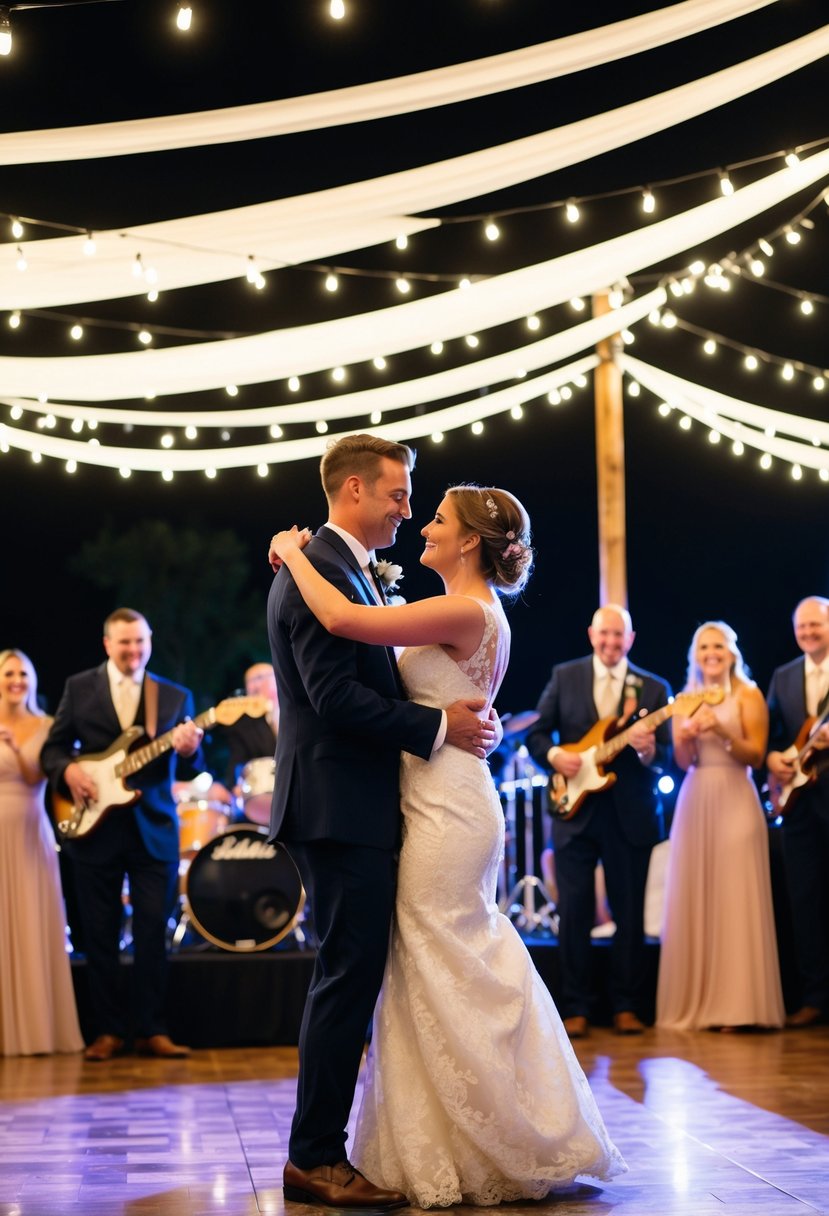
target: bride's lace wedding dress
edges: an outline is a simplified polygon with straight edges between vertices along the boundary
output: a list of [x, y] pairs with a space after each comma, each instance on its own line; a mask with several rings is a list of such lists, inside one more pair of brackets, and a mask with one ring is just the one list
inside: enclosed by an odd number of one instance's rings
[[[537, 1199], [583, 1175], [606, 1180], [627, 1169], [608, 1134], [551, 998], [511, 922], [496, 910], [496, 878], [504, 840], [503, 812], [486, 763], [448, 745], [429, 763], [405, 754], [401, 778], [404, 825], [393, 936], [368, 1059], [364, 1096], [351, 1159], [374, 1183], [401, 1190], [418, 1206], [487, 1205], [522, 1198]], [[485, 620], [482, 642], [471, 659], [457, 664], [437, 645], [406, 649], [399, 666], [409, 696], [420, 703], [445, 706], [460, 698], [483, 695], [491, 704], [506, 668], [510, 635], [500, 605], [482, 602]]]

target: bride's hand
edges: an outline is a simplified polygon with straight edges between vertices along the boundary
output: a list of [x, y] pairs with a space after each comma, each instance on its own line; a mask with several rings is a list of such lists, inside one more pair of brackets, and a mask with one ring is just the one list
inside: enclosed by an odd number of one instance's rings
[[295, 524], [290, 530], [283, 530], [272, 537], [268, 555], [268, 561], [275, 573], [282, 564], [287, 552], [293, 549], [303, 549], [311, 539], [310, 529], [306, 528], [299, 529]]

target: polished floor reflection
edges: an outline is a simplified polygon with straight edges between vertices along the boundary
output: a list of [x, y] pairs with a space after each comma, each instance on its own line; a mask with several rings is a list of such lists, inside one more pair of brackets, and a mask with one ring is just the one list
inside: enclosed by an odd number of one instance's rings
[[[0, 1216], [216, 1216], [248, 1216], [284, 1213], [281, 1176], [295, 1084], [296, 1052], [291, 1048], [201, 1050], [185, 1061], [161, 1061], [123, 1057], [107, 1065], [90, 1065], [75, 1057], [8, 1058], [0, 1061]], [[540, 1204], [507, 1204], [510, 1212], [539, 1211], [555, 1216], [602, 1216], [606, 1214], [676, 1216], [810, 1216], [829, 1212], [829, 1027], [767, 1035], [649, 1032], [640, 1038], [621, 1038], [599, 1029], [577, 1047], [611, 1134], [625, 1156], [631, 1172], [606, 1187], [582, 1183]], [[289, 1204], [289, 1212], [314, 1211]]]

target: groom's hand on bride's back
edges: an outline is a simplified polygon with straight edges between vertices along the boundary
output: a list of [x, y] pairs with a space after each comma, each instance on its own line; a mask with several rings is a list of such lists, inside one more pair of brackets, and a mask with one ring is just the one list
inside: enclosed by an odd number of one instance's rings
[[447, 719], [446, 743], [473, 754], [480, 758], [485, 758], [497, 747], [503, 732], [497, 715], [492, 707], [484, 714], [485, 701], [482, 697], [454, 702], [446, 709]]

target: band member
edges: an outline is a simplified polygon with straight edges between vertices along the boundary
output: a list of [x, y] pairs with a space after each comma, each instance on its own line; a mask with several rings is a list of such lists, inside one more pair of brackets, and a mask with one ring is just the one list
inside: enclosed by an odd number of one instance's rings
[[801, 988], [801, 1005], [786, 1021], [787, 1026], [797, 1028], [808, 1027], [829, 1016], [829, 889], [826, 878], [829, 868], [829, 727], [825, 724], [809, 735], [829, 707], [829, 599], [815, 595], [799, 602], [793, 616], [795, 639], [804, 656], [774, 670], [768, 693], [770, 722], [768, 766], [770, 785], [778, 790], [788, 787], [800, 770], [794, 756], [808, 741], [815, 780], [796, 789], [783, 811], [783, 849]]
[[144, 616], [130, 608], [119, 608], [103, 623], [106, 663], [68, 678], [53, 725], [42, 752], [42, 765], [58, 793], [80, 806], [104, 796], [100, 785], [78, 761], [79, 755], [105, 752], [127, 727], [140, 723], [153, 738], [171, 732], [171, 746], [127, 781], [143, 792], [132, 806], [116, 806], [100, 817], [91, 832], [65, 841], [64, 847], [72, 859], [87, 956], [87, 972], [96, 1036], [84, 1054], [87, 1061], [107, 1061], [124, 1050], [130, 1028], [121, 990], [122, 977], [119, 948], [123, 910], [124, 878], [128, 878], [133, 932], [132, 1007], [136, 1051], [161, 1057], [184, 1057], [190, 1050], [172, 1042], [166, 1030], [164, 1011], [167, 966], [166, 928], [177, 890], [179, 854], [178, 825], [171, 789], [174, 772], [187, 779], [202, 770], [200, 747], [203, 732], [190, 719], [195, 709], [190, 691], [146, 671], [151, 652], [151, 630]]
[[275, 675], [272, 664], [257, 661], [244, 672], [244, 683], [246, 695], [266, 698], [271, 707], [263, 717], [244, 715], [225, 732], [229, 750], [227, 781], [229, 785], [236, 787], [244, 765], [255, 759], [274, 756], [278, 726], [279, 709]]
[[644, 972], [644, 899], [651, 850], [661, 837], [653, 765], [664, 766], [670, 753], [670, 727], [664, 723], [655, 734], [645, 716], [637, 725], [636, 715], [648, 714], [666, 705], [672, 692], [665, 681], [632, 665], [626, 657], [636, 638], [627, 609], [610, 603], [596, 610], [588, 634], [594, 654], [555, 666], [538, 705], [539, 719], [528, 735], [527, 746], [535, 761], [545, 770], [571, 780], [583, 766], [580, 754], [557, 745], [578, 743], [601, 719], [625, 716], [632, 725], [630, 741], [610, 766], [617, 779], [608, 789], [588, 794], [584, 804], [571, 819], [555, 818], [552, 831], [559, 896], [562, 1014], [570, 1038], [581, 1038], [589, 1032], [589, 1018], [595, 997], [592, 984], [591, 932], [595, 917], [595, 867], [602, 861], [610, 910], [617, 927], [613, 940], [610, 985], [616, 1033], [637, 1034], [645, 1028], [637, 1013]]

